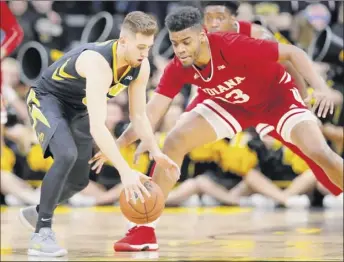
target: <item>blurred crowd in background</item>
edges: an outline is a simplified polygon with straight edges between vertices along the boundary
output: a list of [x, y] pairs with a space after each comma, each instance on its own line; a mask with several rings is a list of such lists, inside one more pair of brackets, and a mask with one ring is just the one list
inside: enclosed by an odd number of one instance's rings
[[[21, 205], [38, 204], [40, 195], [39, 189], [43, 176], [53, 162], [52, 158], [44, 159], [35, 134], [30, 125], [25, 103], [25, 96], [28, 88], [46, 66], [59, 58], [62, 54], [80, 43], [100, 41], [118, 37], [122, 19], [130, 11], [138, 10], [150, 13], [156, 17], [161, 28], [150, 56], [151, 76], [147, 91], [149, 97], [156, 87], [162, 73], [173, 53], [164, 24], [164, 18], [172, 8], [182, 5], [191, 5], [202, 8], [200, 1], [45, 1], [8, 1], [9, 6], [24, 30], [24, 41], [11, 56], [2, 61], [1, 66], [3, 77], [3, 92], [8, 113], [8, 121], [5, 128], [5, 141], [1, 151], [1, 204], [10, 205]], [[307, 208], [314, 206], [329, 208], [342, 208], [344, 196], [336, 197], [330, 195], [324, 187], [318, 183], [306, 164], [288, 149], [269, 137], [260, 138], [254, 130], [248, 130], [239, 134], [232, 140], [221, 140], [194, 150], [187, 155], [183, 163], [181, 179], [166, 201], [168, 206], [209, 206], [228, 205], [251, 206], [262, 208], [284, 207], [289, 208]], [[276, 36], [302, 48], [314, 59], [317, 70], [327, 81], [329, 85], [343, 93], [343, 46], [338, 46], [338, 39], [343, 43], [343, 2], [335, 1], [241, 1], [237, 13], [237, 19], [258, 23], [268, 27]], [[90, 183], [86, 189], [69, 200], [67, 204], [74, 206], [116, 205], [121, 191], [120, 178], [115, 168], [107, 163], [98, 175], [93, 169], [90, 173]], [[182, 93], [177, 96], [160, 125], [156, 137], [162, 146], [167, 132], [172, 128], [193, 96], [196, 88], [192, 86], [185, 86]], [[335, 113], [325, 119], [321, 119], [323, 133], [334, 150], [343, 156], [343, 137], [344, 115], [341, 104], [335, 108]], [[109, 102], [107, 124], [114, 136], [118, 137], [128, 124], [128, 94], [124, 92]], [[152, 164], [147, 155], [142, 155], [134, 165], [133, 161], [136, 145], [121, 149], [122, 153], [133, 167], [144, 173], [148, 173]], [[312, 93], [312, 86], [307, 90]]]

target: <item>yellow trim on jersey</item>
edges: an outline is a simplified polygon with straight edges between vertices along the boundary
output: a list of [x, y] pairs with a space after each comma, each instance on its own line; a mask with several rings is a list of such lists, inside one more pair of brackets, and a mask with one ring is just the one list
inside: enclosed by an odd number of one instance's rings
[[56, 69], [53, 74], [52, 77], [52, 79], [56, 81], [60, 81], [64, 79], [58, 76], [58, 69], [60, 68], [56, 68]]
[[[27, 103], [29, 106], [29, 112], [33, 121], [33, 128], [35, 128], [37, 124], [37, 120], [38, 120], [48, 127], [50, 128], [50, 125], [48, 121], [44, 115], [39, 108], [40, 107], [40, 103], [36, 96], [36, 94], [33, 89], [30, 89], [30, 91], [27, 99]], [[33, 102], [32, 106], [31, 104], [30, 106], [30, 102]]]
[[59, 75], [62, 77], [69, 79], [75, 79], [77, 78], [65, 72], [64, 70], [71, 58], [70, 58], [60, 67], [59, 71]]
[[33, 103], [39, 107], [40, 107], [40, 103], [38, 99], [36, 98], [36, 94], [34, 90], [32, 89], [30, 89], [30, 91], [26, 101], [28, 105], [32, 100]]
[[37, 120], [38, 120], [48, 127], [50, 128], [51, 127], [48, 121], [44, 115], [39, 108], [34, 105], [33, 104], [30, 113], [33, 120], [33, 128], [35, 128], [37, 124]]
[[127, 86], [120, 83], [115, 84], [114, 86], [110, 87], [108, 94], [113, 97], [117, 96], [120, 92], [127, 88]]
[[113, 69], [114, 81], [115, 83], [119, 83], [128, 73], [131, 69], [131, 66], [128, 66], [124, 73], [122, 75], [120, 79], [118, 79], [117, 70], [117, 47], [118, 41], [115, 41], [112, 48], [113, 52]]
[[64, 70], [71, 58], [70, 58], [66, 60], [66, 61], [62, 66], [57, 68], [54, 72], [52, 76], [52, 79], [56, 81], [60, 81], [66, 79], [77, 79], [77, 78], [65, 72]]

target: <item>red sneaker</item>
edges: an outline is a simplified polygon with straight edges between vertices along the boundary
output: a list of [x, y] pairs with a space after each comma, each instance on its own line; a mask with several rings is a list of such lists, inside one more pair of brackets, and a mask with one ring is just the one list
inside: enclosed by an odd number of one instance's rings
[[114, 250], [117, 252], [140, 251], [154, 251], [158, 250], [158, 245], [156, 239], [155, 232], [154, 228], [145, 226], [136, 226], [131, 229], [128, 232], [125, 237], [118, 241], [114, 244]]

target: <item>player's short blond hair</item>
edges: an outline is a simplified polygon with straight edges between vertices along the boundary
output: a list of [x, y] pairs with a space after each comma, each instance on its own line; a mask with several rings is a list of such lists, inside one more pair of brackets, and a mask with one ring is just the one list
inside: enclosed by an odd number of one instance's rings
[[125, 18], [122, 25], [122, 30], [126, 30], [130, 31], [134, 33], [140, 33], [147, 36], [155, 35], [157, 33], [158, 29], [158, 25], [156, 19], [152, 16], [140, 11], [134, 11], [129, 13], [128, 13]]

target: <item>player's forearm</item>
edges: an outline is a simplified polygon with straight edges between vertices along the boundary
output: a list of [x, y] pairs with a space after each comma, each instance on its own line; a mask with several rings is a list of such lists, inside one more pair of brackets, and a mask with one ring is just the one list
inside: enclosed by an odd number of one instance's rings
[[130, 168], [127, 162], [125, 161], [116, 145], [115, 141], [109, 130], [107, 129], [105, 125], [101, 125], [103, 126], [92, 127], [94, 128], [91, 127], [91, 133], [100, 150], [112, 163], [119, 172], [121, 175], [127, 173]]
[[144, 113], [140, 113], [142, 114], [135, 114], [130, 116], [130, 119], [132, 123], [133, 128], [135, 132], [143, 143], [147, 145], [147, 148], [149, 152], [156, 152], [160, 150], [154, 135], [153, 130], [151, 126], [151, 124], [146, 114]]
[[[156, 131], [158, 124], [167, 111], [169, 105], [166, 107], [161, 103], [154, 102], [154, 97], [152, 100], [148, 102], [146, 109], [146, 113], [149, 120], [152, 131], [152, 132]], [[125, 147], [133, 143], [139, 139], [139, 137], [136, 132], [132, 123], [131, 123], [123, 133], [118, 139], [116, 144], [120, 147]]]
[[117, 146], [121, 148], [122, 147], [126, 147], [138, 140], [138, 137], [131, 123], [130, 123], [123, 133], [121, 135], [117, 140], [116, 142]]
[[328, 87], [324, 79], [321, 77], [319, 75], [316, 71], [311, 60], [310, 60], [305, 52], [299, 48], [293, 46], [293, 50], [289, 58], [290, 62], [292, 63], [294, 67], [304, 78], [313, 88], [320, 91], [328, 89]]

